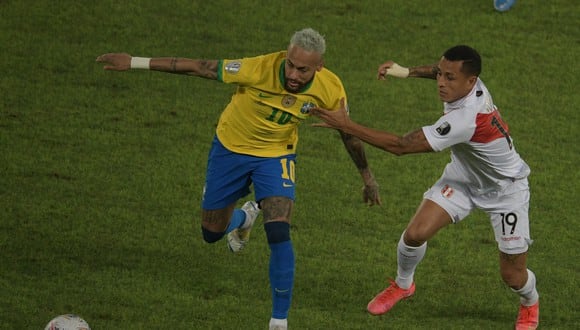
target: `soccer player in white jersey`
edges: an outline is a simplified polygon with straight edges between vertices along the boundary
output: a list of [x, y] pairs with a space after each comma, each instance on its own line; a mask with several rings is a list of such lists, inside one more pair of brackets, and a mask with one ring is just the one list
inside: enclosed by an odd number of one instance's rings
[[475, 208], [481, 209], [489, 215], [499, 250], [499, 262], [502, 279], [521, 298], [515, 329], [536, 329], [539, 319], [539, 300], [534, 273], [527, 268], [526, 262], [528, 247], [531, 243], [528, 213], [530, 195], [527, 177], [531, 170], [516, 151], [508, 128], [484, 83], [480, 80], [481, 56], [471, 47], [460, 45], [447, 50], [437, 64], [407, 68], [390, 61], [378, 66], [378, 79], [383, 80], [389, 75], [402, 78], [417, 77], [436, 79], [440, 98], [444, 103], [443, 115], [433, 124], [415, 130], [403, 136], [363, 126], [351, 120], [344, 108], [336, 112], [316, 107], [310, 112], [325, 122], [315, 126], [330, 127], [355, 136], [376, 147], [396, 155], [442, 151], [448, 147], [451, 151], [451, 159], [438, 181], [424, 194], [424, 198], [400, 239], [397, 249], [398, 268], [396, 277], [387, 288], [370, 301], [367, 308], [372, 315], [386, 314], [399, 300], [412, 296], [415, 291], [414, 274], [417, 266], [424, 257], [428, 241], [442, 228], [450, 224], [460, 222]]
[[[214, 243], [226, 237], [231, 252], [240, 252], [248, 242], [250, 231], [258, 215], [262, 210], [265, 233], [270, 250], [269, 276], [272, 299], [272, 310], [269, 329], [285, 330], [288, 326], [287, 320], [291, 303], [295, 266], [294, 252], [290, 234], [291, 215], [295, 197], [295, 172], [299, 125], [310, 116], [310, 109], [315, 106], [338, 108], [339, 100], [346, 97], [346, 92], [339, 77], [324, 67], [324, 56], [326, 45], [324, 37], [309, 27], [294, 33], [286, 50], [245, 58], [208, 60], [171, 57], [143, 58], [123, 53], [111, 53], [98, 56], [97, 62], [105, 63], [104, 70], [125, 71], [131, 69], [144, 69], [200, 77], [238, 86], [220, 117], [209, 155], [203, 196], [201, 229], [204, 240], [209, 243]], [[355, 164], [364, 183], [362, 193], [364, 202], [370, 205], [381, 204], [378, 187], [367, 161], [363, 142], [347, 134], [341, 133], [343, 144]], [[240, 208], [236, 208], [237, 201], [249, 194], [252, 184], [256, 202], [248, 201]], [[196, 95], [192, 95], [192, 105], [195, 100]]]

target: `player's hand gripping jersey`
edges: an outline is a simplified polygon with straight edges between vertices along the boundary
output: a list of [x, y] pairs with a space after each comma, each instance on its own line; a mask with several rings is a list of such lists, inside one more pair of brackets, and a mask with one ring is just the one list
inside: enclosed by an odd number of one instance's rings
[[309, 116], [310, 109], [315, 106], [331, 109], [338, 108], [340, 99], [346, 96], [344, 88], [339, 78], [333, 73], [325, 68], [315, 74], [313, 80], [299, 93], [294, 94], [284, 90], [284, 68], [286, 51], [259, 56], [234, 60], [221, 60], [218, 70], [218, 80], [227, 83], [233, 83], [238, 85], [237, 89], [229, 103], [221, 115], [216, 132], [219, 139], [224, 146], [231, 151], [239, 153], [262, 157], [276, 157], [295, 153], [298, 140], [297, 130], [300, 123]]
[[433, 125], [423, 127], [423, 131], [433, 150], [440, 151], [448, 147], [451, 147], [451, 163], [445, 168], [445, 174], [450, 175], [460, 182], [468, 184], [475, 193], [482, 193], [499, 188], [514, 180], [526, 178], [530, 172], [528, 165], [522, 160], [516, 151], [506, 123], [502, 119], [497, 108], [494, 104], [491, 96], [482, 81], [479, 78], [473, 89], [467, 96], [452, 103], [444, 103], [444, 115]]

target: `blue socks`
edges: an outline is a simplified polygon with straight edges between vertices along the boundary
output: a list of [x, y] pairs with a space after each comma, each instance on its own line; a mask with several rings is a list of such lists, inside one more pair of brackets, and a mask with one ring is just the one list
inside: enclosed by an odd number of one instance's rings
[[279, 319], [287, 319], [291, 302], [294, 277], [295, 260], [294, 253], [290, 237], [290, 223], [275, 221], [273, 222], [265, 222], [264, 227], [271, 252], [269, 263], [269, 274], [273, 305], [272, 318]]
[[246, 213], [241, 209], [235, 209], [229, 224], [226, 230], [226, 234], [237, 228], [239, 228], [245, 223], [246, 217]]
[[[290, 225], [285, 222], [274, 221], [265, 223], [264, 226], [270, 250], [269, 271], [269, 275], [272, 297], [272, 318], [282, 320], [287, 319], [291, 303], [293, 285], [294, 281], [295, 259], [292, 243], [290, 239]], [[207, 242], [214, 242], [233, 230], [240, 227], [245, 223], [246, 215], [244, 211], [240, 209], [235, 209], [231, 221], [225, 233], [216, 233], [210, 232], [202, 227], [204, 238]]]
[[273, 305], [272, 317], [279, 319], [287, 319], [291, 302], [294, 274], [294, 254], [291, 241], [287, 241], [273, 244], [269, 244], [271, 250], [269, 272], [270, 282], [272, 295]]

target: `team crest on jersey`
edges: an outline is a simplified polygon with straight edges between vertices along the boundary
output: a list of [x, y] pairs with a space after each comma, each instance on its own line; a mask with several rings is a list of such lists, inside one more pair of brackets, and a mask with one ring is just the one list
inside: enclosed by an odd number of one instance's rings
[[308, 114], [312, 108], [316, 107], [316, 105], [314, 103], [310, 102], [305, 102], [302, 106], [300, 110], [301, 113], [304, 114]]
[[295, 104], [297, 98], [291, 95], [285, 95], [282, 99], [281, 103], [282, 103], [283, 106], [287, 108], [290, 107]]
[[444, 197], [449, 198], [453, 195], [454, 190], [450, 186], [446, 185], [442, 188], [441, 193]]
[[241, 62], [239, 61], [236, 61], [226, 64], [225, 69], [225, 71], [231, 74], [237, 74], [239, 71], [241, 67]]
[[439, 134], [443, 136], [449, 133], [449, 132], [451, 128], [450, 124], [447, 122], [445, 122], [440, 125], [440, 126], [436, 128], [436, 130]]

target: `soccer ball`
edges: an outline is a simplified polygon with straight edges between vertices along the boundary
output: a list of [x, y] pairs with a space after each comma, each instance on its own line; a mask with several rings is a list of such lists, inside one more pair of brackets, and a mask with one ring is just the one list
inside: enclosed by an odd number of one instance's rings
[[90, 330], [90, 327], [87, 322], [80, 317], [76, 315], [72, 314], [67, 314], [58, 316], [53, 319], [46, 325], [45, 330]]

